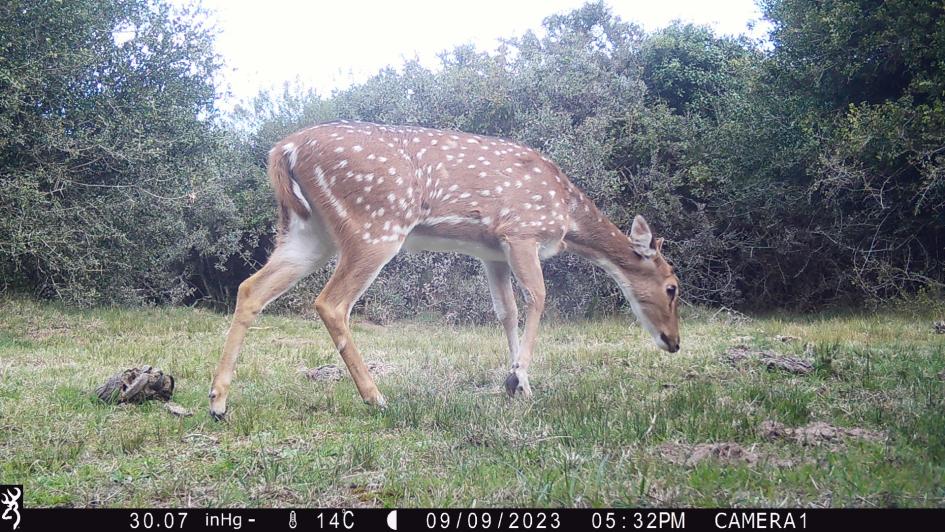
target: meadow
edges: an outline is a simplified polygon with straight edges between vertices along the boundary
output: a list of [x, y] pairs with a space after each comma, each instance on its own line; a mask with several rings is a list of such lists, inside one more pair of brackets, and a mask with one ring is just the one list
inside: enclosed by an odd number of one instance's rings
[[[307, 379], [303, 370], [329, 364], [342, 364], [320, 322], [296, 316], [264, 314], [250, 332], [239, 363], [226, 422], [214, 422], [207, 413], [206, 393], [229, 321], [225, 314], [187, 308], [77, 310], [15, 298], [0, 299], [0, 482], [24, 484], [27, 506], [113, 507], [188, 506], [262, 507], [301, 506], [869, 506], [945, 506], [945, 335], [934, 333], [931, 311], [746, 316], [691, 308], [682, 317], [682, 350], [674, 355], [657, 350], [630, 316], [583, 322], [548, 320], [543, 326], [531, 375], [533, 399], [509, 399], [501, 386], [506, 370], [505, 340], [498, 325], [453, 327], [433, 320], [376, 325], [354, 316], [354, 335], [390, 405], [382, 411], [363, 404], [345, 371], [339, 381]], [[93, 390], [116, 371], [143, 364], [159, 367], [177, 378], [174, 401], [195, 413], [191, 417], [175, 417], [159, 403], [113, 406], [98, 401]], [[770, 368], [754, 358], [738, 360], [727, 351], [739, 345], [811, 361], [813, 370], [803, 375]]]

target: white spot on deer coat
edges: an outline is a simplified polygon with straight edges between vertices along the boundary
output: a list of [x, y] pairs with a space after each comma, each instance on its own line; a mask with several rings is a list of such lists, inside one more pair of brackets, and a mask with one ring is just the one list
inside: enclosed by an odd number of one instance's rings
[[289, 142], [283, 146], [283, 154], [288, 155], [289, 159], [289, 163], [290, 169], [294, 169], [297, 161], [297, 151], [295, 143]]
[[311, 207], [309, 203], [305, 198], [298, 183], [293, 179], [290, 178], [292, 182], [292, 187], [293, 193], [300, 201], [306, 209], [307, 211], [311, 212]]

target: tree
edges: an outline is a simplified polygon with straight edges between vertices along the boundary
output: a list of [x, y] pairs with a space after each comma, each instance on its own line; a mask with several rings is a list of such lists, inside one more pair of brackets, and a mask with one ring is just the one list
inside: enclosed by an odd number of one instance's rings
[[0, 160], [0, 270], [5, 286], [82, 304], [105, 302], [180, 301], [195, 291], [189, 280], [190, 255], [229, 255], [235, 248], [222, 249], [221, 228], [236, 215], [229, 197], [221, 193], [220, 172], [227, 170], [228, 150], [221, 131], [213, 123], [216, 92], [213, 77], [220, 64], [212, 49], [212, 31], [203, 25], [199, 10], [177, 10], [162, 2], [126, 0], [58, 2], [52, 1], [4, 2], [0, 8]]
[[783, 101], [797, 101], [791, 121], [807, 124], [806, 129], [819, 138], [803, 177], [808, 182], [812, 231], [836, 259], [836, 291], [884, 298], [945, 281], [945, 68], [945, 6], [940, 2], [912, 0], [877, 1], [867, 0], [835, 0], [813, 4], [794, 0], [773, 0], [763, 3], [766, 16], [774, 22], [772, 37], [774, 47], [769, 66], [771, 90]]

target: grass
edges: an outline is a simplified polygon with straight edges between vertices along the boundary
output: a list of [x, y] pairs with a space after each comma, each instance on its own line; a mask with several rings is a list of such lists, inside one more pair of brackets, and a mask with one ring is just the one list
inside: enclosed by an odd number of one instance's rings
[[[381, 412], [362, 404], [349, 378], [333, 384], [302, 379], [299, 368], [341, 362], [320, 324], [296, 317], [264, 315], [250, 333], [238, 367], [227, 423], [214, 423], [206, 413], [206, 392], [229, 321], [224, 315], [194, 309], [99, 310], [79, 311], [17, 299], [0, 299], [0, 483], [23, 483], [28, 506], [733, 506], [945, 506], [945, 336], [932, 333], [932, 316], [903, 313], [761, 318], [736, 324], [696, 310], [683, 319], [683, 351], [673, 355], [656, 350], [638, 327], [623, 320], [544, 324], [532, 373], [533, 400], [508, 400], [501, 388], [507, 362], [499, 326], [451, 328], [440, 323], [401, 323], [383, 327], [356, 321], [355, 336], [366, 358], [393, 364], [393, 371], [377, 380], [391, 405]], [[178, 420], [157, 404], [112, 407], [94, 400], [93, 390], [116, 371], [147, 362], [177, 377], [176, 401], [196, 413]], [[757, 427], [768, 419], [796, 428], [815, 421], [882, 432], [884, 438], [812, 446], [763, 438]], [[738, 341], [800, 357], [807, 342], [814, 346], [815, 372], [802, 376], [724, 362], [722, 353]], [[661, 453], [661, 445], [734, 442], [765, 457], [757, 462], [706, 460], [694, 464], [674, 463]], [[801, 337], [801, 342], [783, 344], [772, 338], [779, 333]]]

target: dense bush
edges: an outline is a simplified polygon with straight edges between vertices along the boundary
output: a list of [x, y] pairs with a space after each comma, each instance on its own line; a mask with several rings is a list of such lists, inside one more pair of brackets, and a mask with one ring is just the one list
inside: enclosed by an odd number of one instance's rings
[[256, 175], [237, 164], [242, 159], [213, 120], [216, 92], [212, 80], [219, 63], [212, 51], [212, 35], [199, 24], [199, 12], [174, 12], [162, 3], [117, 0], [60, 2], [51, 1], [5, 2], [0, 7], [0, 240], [0, 273], [4, 289], [14, 289], [82, 305], [101, 303], [179, 302], [193, 296], [196, 284], [217, 264], [254, 242], [243, 228], [262, 197], [243, 203], [235, 185]]
[[[326, 98], [292, 85], [280, 94], [263, 93], [220, 121], [213, 108], [218, 62], [211, 51], [212, 35], [192, 13], [174, 13], [159, 2], [112, 0], [108, 2], [15, 2], [3, 8], [0, 72], [0, 267], [5, 287], [82, 303], [206, 301], [231, 304], [237, 283], [266, 259], [274, 214], [264, 170], [267, 150], [283, 135], [316, 122], [339, 118], [450, 128], [514, 138], [544, 151], [623, 228], [640, 212], [668, 242], [664, 248], [681, 277], [687, 301], [745, 307], [808, 307], [884, 300], [945, 282], [945, 188], [941, 158], [945, 155], [945, 10], [939, 2], [836, 0], [814, 4], [797, 0], [765, 0], [762, 8], [773, 25], [769, 49], [749, 40], [721, 37], [704, 27], [676, 23], [650, 35], [612, 15], [603, 3], [591, 3], [571, 13], [547, 18], [542, 36], [530, 32], [507, 40], [495, 54], [464, 46], [442, 54], [439, 68], [431, 70], [414, 61], [382, 71], [367, 81]], [[491, 319], [488, 292], [477, 261], [461, 255], [402, 255], [390, 263], [358, 309], [378, 321], [433, 312], [454, 321]], [[545, 269], [552, 312], [587, 315], [616, 311], [623, 301], [606, 276], [573, 256], [550, 259]], [[282, 306], [308, 310], [331, 265], [283, 299]], [[116, 41], [115, 30], [134, 38]]]

